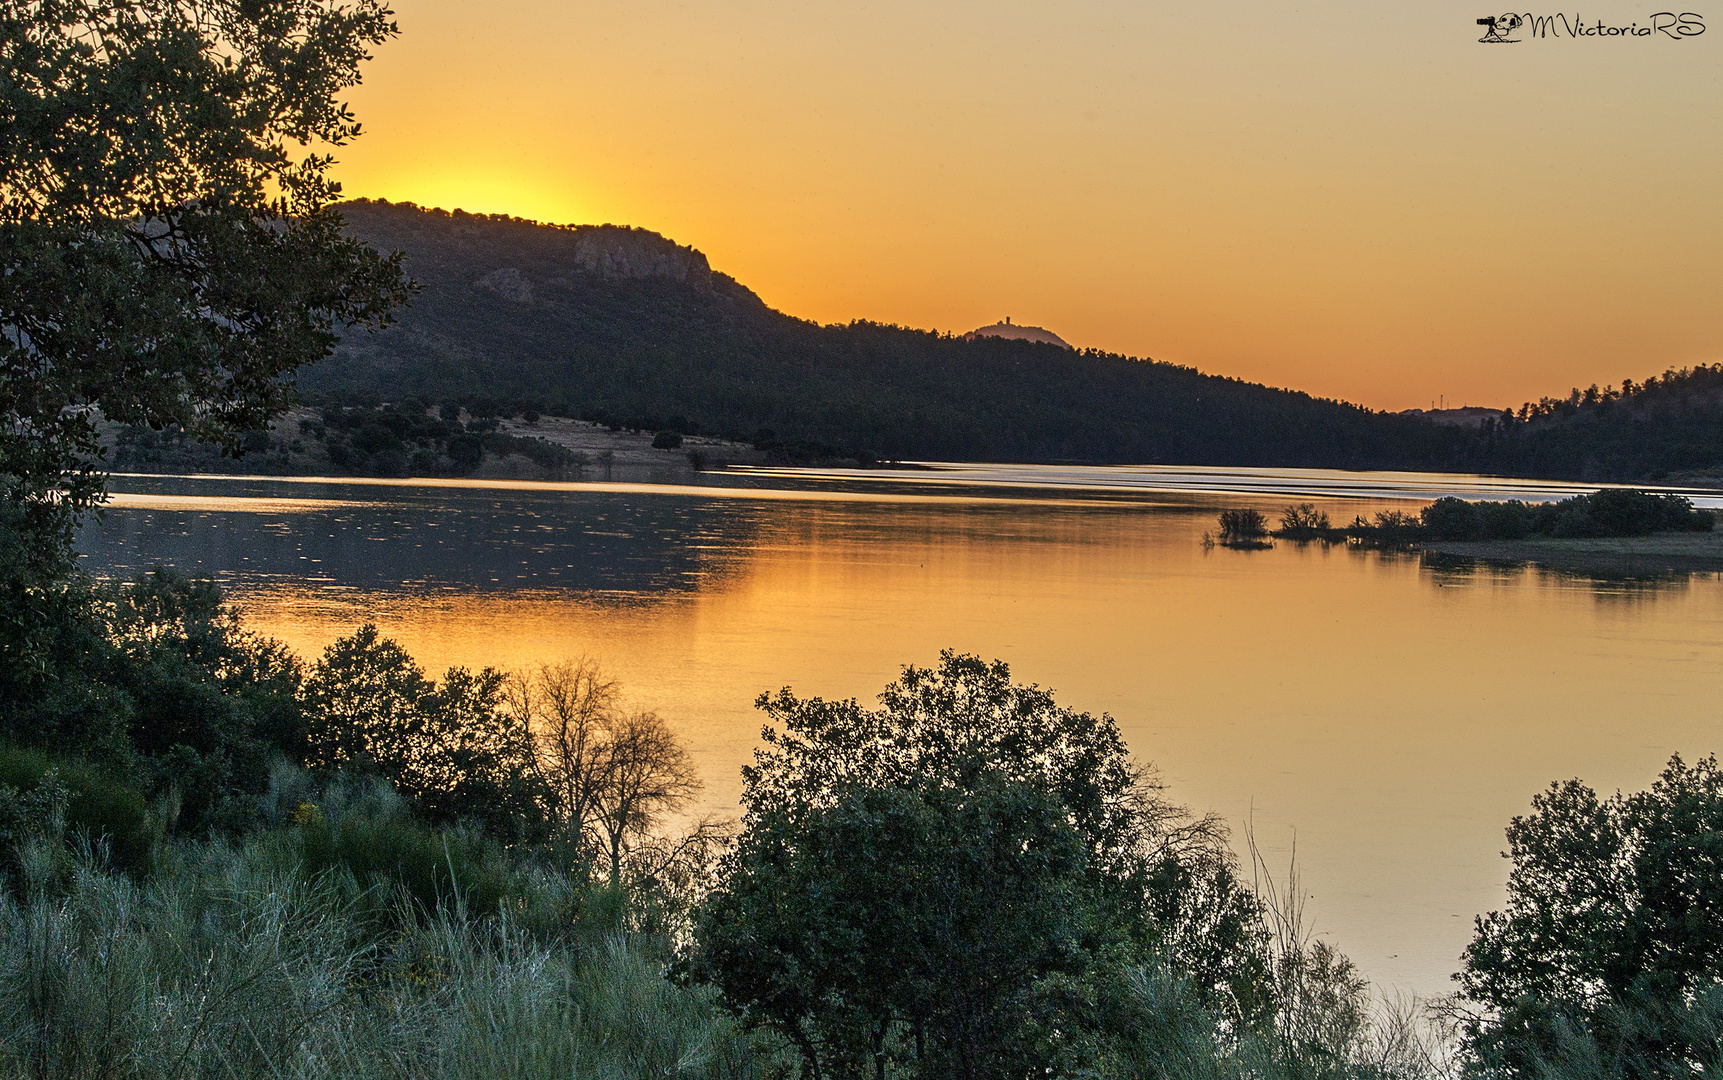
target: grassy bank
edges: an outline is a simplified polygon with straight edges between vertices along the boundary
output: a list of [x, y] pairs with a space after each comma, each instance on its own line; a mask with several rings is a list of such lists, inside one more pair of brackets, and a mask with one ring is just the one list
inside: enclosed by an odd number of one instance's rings
[[517, 1078], [754, 1077], [767, 1075], [775, 1059], [716, 1008], [710, 992], [676, 987], [662, 977], [666, 945], [660, 936], [630, 932], [618, 905], [582, 905], [581, 883], [548, 875], [491, 917], [466, 913], [458, 898], [427, 911], [397, 886], [362, 887], [346, 869], [314, 874], [282, 855], [290, 837], [262, 835], [242, 844], [179, 844], [164, 853], [164, 865], [140, 881], [108, 870], [92, 855], [69, 861], [44, 840], [24, 849], [21, 881], [0, 907], [0, 1075], [78, 1080], [120, 1077]]

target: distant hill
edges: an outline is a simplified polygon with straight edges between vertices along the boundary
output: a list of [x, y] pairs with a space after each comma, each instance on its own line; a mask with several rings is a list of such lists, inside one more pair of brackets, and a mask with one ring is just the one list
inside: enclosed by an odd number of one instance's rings
[[1072, 347], [1056, 334], [1041, 327], [1012, 324], [1008, 318], [1002, 322], [979, 328], [965, 335], [965, 339], [984, 337], [1032, 341], [1051, 344], [1066, 348]]
[[1564, 398], [1546, 397], [1483, 423], [1475, 457], [1493, 471], [1507, 474], [1593, 481], [1656, 481], [1723, 486], [1723, 363], [1668, 370], [1638, 383], [1624, 379], [1622, 386], [1575, 388]]
[[787, 445], [802, 440], [899, 459], [1195, 463], [1351, 467], [1447, 468], [1463, 464], [1468, 434], [1426, 422], [1148, 360], [985, 334], [964, 338], [866, 322], [824, 327], [775, 312], [747, 288], [709, 266], [703, 254], [645, 230], [608, 226], [565, 227], [359, 200], [343, 206], [350, 232], [385, 250], [400, 250], [423, 290], [396, 326], [380, 334], [351, 334], [328, 360], [301, 373], [300, 388], [312, 401], [398, 400], [404, 396], [587, 417], [643, 428], [661, 427]]

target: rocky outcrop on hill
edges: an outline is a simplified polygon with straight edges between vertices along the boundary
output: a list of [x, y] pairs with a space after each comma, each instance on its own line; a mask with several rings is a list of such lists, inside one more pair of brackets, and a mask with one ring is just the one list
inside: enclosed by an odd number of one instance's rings
[[690, 246], [681, 246], [655, 232], [625, 226], [599, 225], [574, 228], [573, 260], [582, 270], [610, 279], [633, 279], [663, 277], [685, 282], [699, 288], [711, 288], [712, 272], [705, 255]]
[[660, 280], [677, 282], [699, 293], [711, 293], [763, 307], [753, 293], [726, 275], [713, 271], [704, 253], [646, 229], [613, 225], [552, 226], [513, 217], [422, 208], [410, 203], [357, 200], [341, 206], [350, 233], [364, 238], [380, 249], [405, 252], [408, 272], [423, 282], [446, 282], [451, 272], [465, 277], [464, 285], [524, 307], [544, 301], [583, 278], [617, 282]]

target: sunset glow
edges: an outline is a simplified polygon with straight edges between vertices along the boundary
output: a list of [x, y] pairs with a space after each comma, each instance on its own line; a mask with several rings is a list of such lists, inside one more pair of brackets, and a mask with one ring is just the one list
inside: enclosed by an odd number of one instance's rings
[[[1723, 126], [1716, 123], [1723, 21], [1699, 37], [1533, 38], [1500, 48], [1481, 45], [1474, 11], [1458, 7], [1242, 3], [1218, 9], [1164, 4], [798, 4], [769, 0], [723, 5], [522, 2], [476, 10], [444, 0], [401, 0], [401, 38], [380, 51], [352, 102], [369, 132], [341, 153], [346, 193], [566, 222], [639, 224], [696, 247], [783, 312], [827, 322], [861, 318], [961, 332], [1009, 315], [1075, 342], [1395, 409], [1446, 402], [1498, 405], [1723, 357], [1723, 216], [1714, 197], [1723, 172]], [[1606, 24], [1645, 23], [1649, 14], [1617, 1], [1599, 15]]]

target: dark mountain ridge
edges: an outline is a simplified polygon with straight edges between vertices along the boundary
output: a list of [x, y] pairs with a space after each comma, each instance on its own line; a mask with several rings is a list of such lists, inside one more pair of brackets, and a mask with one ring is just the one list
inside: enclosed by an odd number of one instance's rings
[[503, 402], [578, 415], [656, 420], [747, 439], [768, 428], [778, 440], [811, 440], [899, 459], [1132, 462], [1439, 468], [1457, 464], [1463, 439], [1432, 424], [1147, 360], [1002, 338], [962, 338], [864, 321], [825, 327], [776, 312], [734, 279], [711, 269], [703, 255], [645, 230], [608, 226], [571, 227], [358, 200], [344, 206], [349, 231], [385, 251], [400, 250], [422, 291], [395, 327], [374, 335], [352, 334], [329, 359], [301, 374], [300, 388], [313, 402], [421, 397], [430, 401]]
[[422, 291], [396, 325], [381, 333], [349, 335], [329, 359], [301, 373], [300, 388], [312, 402], [358, 403], [416, 396], [430, 402], [584, 417], [632, 427], [669, 428], [784, 446], [799, 441], [896, 459], [1195, 464], [1477, 471], [1591, 481], [1638, 481], [1723, 466], [1723, 365], [1687, 369], [1616, 389], [1575, 391], [1471, 427], [1445, 425], [1140, 358], [987, 335], [954, 336], [864, 321], [824, 326], [777, 312], [736, 280], [711, 268], [704, 254], [643, 229], [608, 225], [571, 227], [358, 199], [342, 207], [351, 233], [386, 251], [400, 251]]

